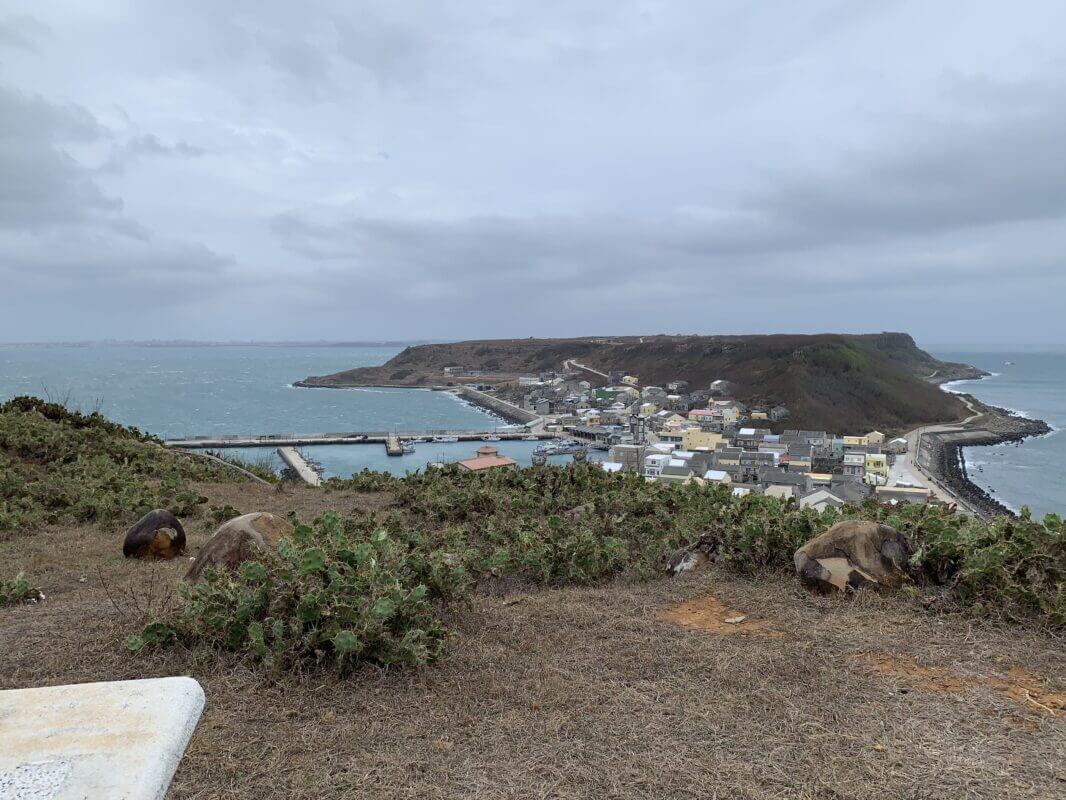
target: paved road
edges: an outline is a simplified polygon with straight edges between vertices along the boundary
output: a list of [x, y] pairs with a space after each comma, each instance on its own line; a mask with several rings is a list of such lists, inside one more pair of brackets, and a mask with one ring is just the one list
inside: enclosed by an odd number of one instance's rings
[[970, 506], [939, 481], [922, 469], [916, 461], [922, 437], [927, 434], [960, 431], [982, 415], [974, 407], [967, 397], [958, 397], [971, 410], [971, 415], [959, 422], [924, 426], [905, 434], [907, 442], [907, 453], [897, 457], [889, 475], [889, 485], [900, 483], [909, 483], [929, 488], [937, 498], [948, 503], [957, 503], [962, 509], [976, 513]]
[[601, 371], [583, 364], [572, 359], [568, 359], [564, 361], [564, 369], [568, 369], [572, 366], [577, 368], [600, 376], [606, 379], [609, 379], [609, 375]]

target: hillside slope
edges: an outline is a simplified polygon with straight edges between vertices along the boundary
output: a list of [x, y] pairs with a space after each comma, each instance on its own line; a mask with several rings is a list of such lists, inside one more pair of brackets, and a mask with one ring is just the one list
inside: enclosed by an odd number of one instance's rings
[[642, 385], [661, 385], [673, 379], [687, 380], [692, 387], [705, 387], [719, 377], [735, 384], [737, 398], [750, 404], [782, 404], [792, 411], [790, 425], [838, 431], [864, 431], [875, 428], [888, 432], [901, 431], [925, 423], [955, 420], [965, 415], [962, 403], [927, 380], [981, 375], [973, 366], [940, 362], [918, 347], [910, 336], [901, 332], [863, 335], [662, 336], [565, 339], [485, 340], [409, 347], [382, 366], [350, 370], [326, 376], [311, 377], [300, 383], [305, 386], [438, 385], [453, 380], [442, 371], [446, 366], [457, 365], [507, 376], [558, 368], [569, 358], [603, 371], [617, 370], [638, 376]]

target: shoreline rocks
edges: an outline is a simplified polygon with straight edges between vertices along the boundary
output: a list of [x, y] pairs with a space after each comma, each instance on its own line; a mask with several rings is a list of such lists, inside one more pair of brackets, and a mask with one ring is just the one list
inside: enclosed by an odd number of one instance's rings
[[1051, 431], [1050, 426], [1042, 420], [1026, 418], [1004, 409], [984, 404], [971, 398], [971, 402], [985, 413], [980, 426], [962, 436], [954, 433], [935, 433], [926, 435], [925, 440], [932, 453], [930, 463], [936, 477], [954, 493], [984, 517], [1001, 515], [1016, 516], [1016, 513], [970, 479], [966, 469], [962, 449], [966, 447], [981, 447], [1022, 441], [1029, 437], [1045, 435]]

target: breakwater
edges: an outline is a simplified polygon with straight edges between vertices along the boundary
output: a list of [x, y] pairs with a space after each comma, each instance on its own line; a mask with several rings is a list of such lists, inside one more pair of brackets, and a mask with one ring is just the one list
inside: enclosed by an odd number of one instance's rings
[[984, 517], [1000, 515], [1016, 516], [1015, 512], [969, 478], [962, 448], [989, 446], [1023, 441], [1027, 437], [1045, 435], [1051, 430], [1046, 422], [1016, 415], [1007, 410], [978, 403], [972, 399], [979, 406], [984, 415], [979, 419], [980, 428], [927, 434], [923, 437], [924, 445], [928, 450], [928, 467], [952, 492]]
[[429, 438], [444, 437], [454, 441], [472, 441], [521, 439], [533, 434], [541, 438], [554, 438], [554, 434], [496, 428], [484, 431], [460, 430], [428, 430], [390, 431], [363, 433], [261, 434], [200, 436], [166, 439], [162, 441], [165, 447], [191, 450], [257, 447], [288, 447], [322, 445], [382, 444], [395, 437], [401, 441], [422, 440]]
[[460, 396], [472, 403], [488, 410], [510, 421], [525, 425], [541, 418], [537, 414], [513, 404], [500, 398], [464, 385], [457, 390]]

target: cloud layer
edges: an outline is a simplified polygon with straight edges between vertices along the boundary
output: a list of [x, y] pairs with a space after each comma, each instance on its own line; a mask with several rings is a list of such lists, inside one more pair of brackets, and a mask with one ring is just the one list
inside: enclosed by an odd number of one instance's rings
[[1066, 328], [1050, 324], [1066, 290], [1066, 71], [1061, 43], [1066, 7], [1048, 0], [1015, 15], [994, 3], [668, 3], [650, 2], [440, 4], [319, 2], [309, 8], [282, 2], [90, 4], [14, 1], [0, 32], [0, 340], [127, 338], [445, 338], [627, 332], [911, 331], [922, 343], [1066, 345]]

